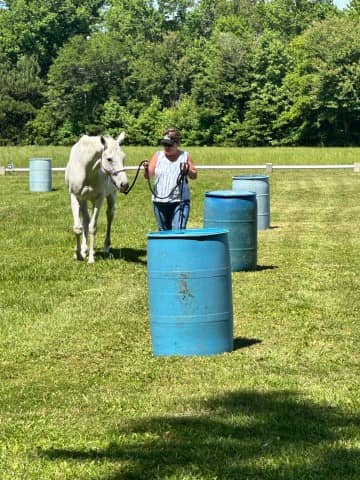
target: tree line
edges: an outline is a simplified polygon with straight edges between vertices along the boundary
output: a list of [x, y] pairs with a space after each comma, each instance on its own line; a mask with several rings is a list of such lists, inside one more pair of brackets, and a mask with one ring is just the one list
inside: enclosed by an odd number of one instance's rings
[[346, 10], [339, 10], [331, 0], [87, 0], [9, 0], [0, 2], [0, 143], [5, 144], [71, 144], [83, 133], [93, 134], [106, 133], [114, 135], [125, 129], [129, 143], [136, 145], [155, 145], [166, 125], [175, 125], [181, 129], [185, 143], [193, 145], [259, 146], [305, 145], [318, 146], [360, 146], [360, 0], [350, 0]]

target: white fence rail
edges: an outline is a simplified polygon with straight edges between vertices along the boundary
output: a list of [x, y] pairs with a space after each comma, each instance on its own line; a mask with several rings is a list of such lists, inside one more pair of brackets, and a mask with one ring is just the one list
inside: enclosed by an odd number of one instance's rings
[[[276, 170], [289, 170], [312, 169], [351, 169], [355, 172], [360, 173], [360, 163], [348, 164], [339, 164], [335, 165], [331, 164], [327, 164], [323, 165], [319, 164], [309, 165], [280, 165], [269, 163], [261, 165], [198, 165], [196, 166], [198, 170], [265, 170], [268, 174]], [[12, 164], [10, 164], [6, 167], [0, 167], [0, 175], [4, 175], [15, 172], [29, 172], [29, 167], [16, 167]], [[64, 172], [66, 168], [62, 167], [53, 167], [51, 172]], [[139, 166], [128, 166], [126, 170], [137, 170]]]
[[341, 169], [351, 169], [356, 171], [360, 171], [360, 163], [358, 164], [350, 164], [328, 165], [278, 165], [269, 163], [264, 165], [210, 165], [206, 166], [198, 165], [196, 167], [197, 169], [222, 170], [226, 170], [247, 169], [245, 170], [258, 169], [265, 170], [270, 173], [274, 170], [281, 169]]

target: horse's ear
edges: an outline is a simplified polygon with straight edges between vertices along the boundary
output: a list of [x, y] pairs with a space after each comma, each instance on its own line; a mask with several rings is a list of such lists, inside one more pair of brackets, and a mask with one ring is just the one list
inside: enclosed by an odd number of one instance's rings
[[103, 146], [105, 147], [106, 145], [106, 141], [104, 137], [104, 136], [101, 135], [100, 138], [100, 140]]
[[117, 141], [119, 144], [120, 145], [122, 144], [125, 138], [125, 132], [123, 131], [119, 136], [117, 140]]

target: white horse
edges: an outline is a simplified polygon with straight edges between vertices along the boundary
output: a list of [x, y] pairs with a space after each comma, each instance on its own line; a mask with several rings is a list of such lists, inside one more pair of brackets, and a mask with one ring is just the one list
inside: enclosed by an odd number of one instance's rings
[[[100, 210], [105, 197], [107, 201], [107, 227], [104, 248], [106, 254], [110, 253], [112, 223], [114, 218], [116, 195], [117, 191], [126, 192], [129, 186], [124, 165], [125, 154], [121, 148], [121, 144], [126, 136], [123, 131], [116, 140], [110, 137], [84, 135], [71, 149], [70, 156], [65, 173], [65, 180], [69, 190], [74, 223], [73, 228], [76, 238], [76, 245], [74, 258], [78, 260], [84, 260], [88, 252], [88, 263], [95, 263], [95, 240], [97, 229], [97, 224]], [[88, 201], [91, 202], [93, 208], [91, 218], [88, 211]], [[89, 236], [89, 249], [86, 245]]]

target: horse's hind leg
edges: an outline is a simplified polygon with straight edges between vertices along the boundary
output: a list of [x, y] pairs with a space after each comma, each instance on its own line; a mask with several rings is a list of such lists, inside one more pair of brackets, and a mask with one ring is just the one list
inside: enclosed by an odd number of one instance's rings
[[105, 255], [110, 253], [111, 239], [111, 234], [112, 224], [114, 219], [115, 213], [115, 206], [116, 194], [112, 194], [107, 196], [107, 208], [106, 212], [107, 220], [107, 226], [104, 244], [104, 251]]

